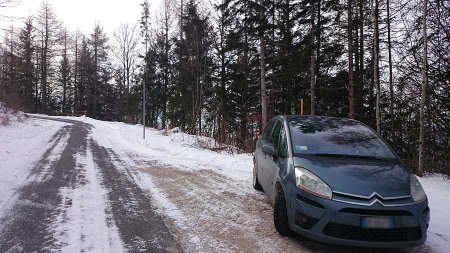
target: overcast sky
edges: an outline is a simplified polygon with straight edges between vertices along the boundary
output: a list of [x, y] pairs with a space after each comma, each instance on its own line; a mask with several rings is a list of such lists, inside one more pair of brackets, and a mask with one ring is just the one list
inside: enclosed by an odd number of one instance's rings
[[[119, 25], [126, 22], [131, 23], [135, 23], [139, 20], [141, 12], [141, 6], [142, 0], [46, 0], [53, 8], [59, 20], [63, 22], [66, 27], [71, 30], [79, 29], [84, 32], [89, 33], [93, 28], [95, 22], [99, 21], [107, 33], [111, 34], [114, 29]], [[3, 16], [25, 17], [31, 14], [36, 14], [41, 4], [42, 0], [19, 0], [20, 4], [14, 7], [1, 10]], [[159, 4], [160, 0], [149, 0], [152, 14], [155, 9], [159, 9]], [[12, 23], [4, 18], [0, 22], [1, 28], [6, 28]], [[23, 22], [17, 20], [14, 24], [15, 27], [21, 26]]]

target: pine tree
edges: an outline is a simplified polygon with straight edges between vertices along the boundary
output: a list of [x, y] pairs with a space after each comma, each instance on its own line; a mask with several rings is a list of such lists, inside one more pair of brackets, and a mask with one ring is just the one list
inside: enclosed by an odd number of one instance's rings
[[71, 67], [69, 62], [68, 49], [68, 34], [66, 28], [63, 33], [63, 39], [62, 37], [63, 44], [62, 55], [58, 69], [58, 82], [59, 82], [62, 89], [62, 97], [61, 112], [64, 113], [72, 110], [70, 105], [68, 105], [67, 101], [68, 103], [69, 90], [71, 90]]
[[107, 82], [109, 73], [108, 72], [108, 58], [107, 52], [109, 48], [107, 44], [108, 39], [103, 31], [103, 28], [97, 23], [94, 28], [89, 40], [89, 44], [92, 51], [93, 65], [94, 66], [93, 81], [88, 89], [88, 114], [94, 118], [98, 118], [101, 112], [99, 106], [99, 105], [105, 101], [102, 101], [101, 91], [108, 86]]
[[20, 63], [19, 70], [18, 69], [19, 75], [18, 80], [20, 83], [21, 94], [21, 98], [23, 110], [28, 112], [35, 111], [35, 107], [36, 101], [34, 100], [36, 96], [35, 84], [36, 80], [35, 73], [35, 68], [33, 60], [35, 51], [34, 38], [34, 30], [33, 21], [32, 17], [28, 17], [25, 22], [24, 27], [20, 30], [18, 42], [19, 42], [18, 47]]

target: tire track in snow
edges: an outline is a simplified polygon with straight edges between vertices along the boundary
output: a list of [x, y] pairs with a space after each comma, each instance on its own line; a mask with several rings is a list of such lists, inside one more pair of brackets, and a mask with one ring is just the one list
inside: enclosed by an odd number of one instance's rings
[[55, 235], [56, 243], [62, 252], [124, 252], [123, 244], [120, 239], [118, 229], [111, 217], [110, 205], [107, 202], [107, 191], [101, 185], [101, 179], [98, 173], [100, 169], [95, 166], [91, 147], [89, 143], [83, 152], [76, 154], [76, 166], [78, 179], [75, 185], [70, 186], [59, 189], [59, 194], [63, 200], [59, 207], [59, 213], [51, 226]]
[[69, 125], [62, 128], [52, 137], [53, 143], [51, 146], [43, 155], [38, 163], [34, 166], [29, 177], [30, 182], [17, 191], [18, 199], [9, 212], [0, 222], [2, 226], [0, 233], [0, 252], [4, 252], [8, 251], [19, 252], [45, 251], [51, 249], [55, 240], [52, 234], [49, 230], [49, 225], [54, 216], [58, 205], [62, 201], [57, 191], [62, 187], [72, 184], [76, 175], [76, 171], [71, 168], [75, 168], [75, 161], [73, 155], [80, 147], [81, 141], [77, 141], [86, 136], [88, 129], [77, 125]]
[[127, 170], [126, 166], [114, 152], [103, 147], [91, 140], [95, 164], [101, 171], [100, 173], [103, 179], [103, 183], [108, 191], [108, 198], [111, 204], [112, 215], [116, 224], [119, 229], [122, 239], [128, 251], [133, 252], [182, 252], [181, 247], [167, 228], [161, 216], [156, 212], [151, 200], [134, 181]]

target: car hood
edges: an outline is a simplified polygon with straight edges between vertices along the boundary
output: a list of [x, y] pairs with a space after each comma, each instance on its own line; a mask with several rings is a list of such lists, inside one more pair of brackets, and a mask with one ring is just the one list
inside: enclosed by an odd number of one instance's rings
[[369, 197], [375, 192], [383, 198], [389, 197], [410, 196], [410, 178], [411, 172], [400, 162], [396, 162], [373, 160], [354, 159], [342, 158], [306, 158], [294, 157], [294, 165], [305, 168], [319, 177], [331, 187], [334, 192], [338, 192]]

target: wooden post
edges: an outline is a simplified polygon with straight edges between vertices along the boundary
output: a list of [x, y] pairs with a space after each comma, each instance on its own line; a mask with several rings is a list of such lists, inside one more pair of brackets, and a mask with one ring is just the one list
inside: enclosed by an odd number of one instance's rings
[[301, 98], [300, 101], [300, 112], [302, 116], [303, 114], [303, 98]]

